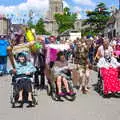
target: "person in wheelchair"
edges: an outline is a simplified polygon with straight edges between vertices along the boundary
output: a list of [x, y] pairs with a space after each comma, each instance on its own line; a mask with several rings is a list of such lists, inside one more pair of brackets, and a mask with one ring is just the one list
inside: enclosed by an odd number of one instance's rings
[[104, 55], [105, 56], [101, 57], [97, 64], [98, 68], [103, 68], [101, 67], [106, 68], [107, 68], [111, 67], [116, 68], [120, 66], [120, 63], [118, 63], [116, 58], [111, 54], [112, 53], [107, 50], [105, 50]]
[[115, 93], [120, 92], [120, 82], [118, 78], [118, 68], [120, 65], [120, 63], [118, 63], [116, 58], [112, 56], [112, 54], [107, 50], [105, 50], [104, 57], [100, 58], [99, 62], [98, 62], [97, 66], [100, 70], [99, 69], [100, 73], [101, 78], [102, 77], [104, 89], [103, 90], [104, 94], [108, 94], [109, 92], [112, 93], [110, 92]]
[[67, 95], [74, 95], [76, 94], [72, 91], [70, 91], [68, 83], [68, 81], [70, 78], [70, 73], [72, 73], [68, 70], [70, 70], [68, 66], [68, 64], [66, 60], [63, 52], [59, 52], [57, 56], [57, 60], [54, 64], [52, 70], [53, 74], [54, 72], [54, 77], [57, 87], [58, 91], [58, 95], [60, 96], [64, 96], [66, 94], [64, 93], [63, 93], [61, 89], [62, 83], [63, 83], [66, 89]]
[[24, 89], [28, 94], [28, 101], [32, 101], [32, 86], [31, 79], [33, 75], [33, 74], [36, 70], [36, 69], [32, 64], [32, 63], [27, 61], [26, 55], [23, 53], [19, 53], [17, 56], [17, 60], [15, 65], [15, 69], [11, 70], [11, 71], [14, 75], [14, 82], [16, 83], [16, 87], [17, 87], [19, 92], [19, 96], [18, 101], [21, 101], [19, 102], [23, 101], [23, 95]]

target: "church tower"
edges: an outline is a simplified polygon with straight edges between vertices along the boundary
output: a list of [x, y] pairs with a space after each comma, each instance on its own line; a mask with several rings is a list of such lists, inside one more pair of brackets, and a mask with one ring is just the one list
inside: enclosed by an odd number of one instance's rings
[[52, 33], [52, 35], [58, 35], [58, 26], [54, 17], [55, 13], [62, 13], [63, 11], [63, 0], [49, 0], [49, 8], [48, 17], [47, 15], [48, 20], [49, 21], [45, 22], [45, 27], [48, 32]]
[[[63, 0], [49, 0], [49, 9], [47, 17], [47, 20], [43, 22], [45, 22], [45, 25], [46, 31], [50, 32], [51, 34], [57, 36], [58, 34], [58, 26], [54, 17], [55, 13], [63, 13]], [[81, 28], [81, 24], [82, 26], [81, 20], [77, 20], [75, 23], [75, 30], [80, 30]]]
[[57, 13], [62, 13], [63, 11], [63, 0], [49, 0], [49, 10], [50, 14], [49, 12], [49, 18], [52, 20], [54, 20], [54, 14]]

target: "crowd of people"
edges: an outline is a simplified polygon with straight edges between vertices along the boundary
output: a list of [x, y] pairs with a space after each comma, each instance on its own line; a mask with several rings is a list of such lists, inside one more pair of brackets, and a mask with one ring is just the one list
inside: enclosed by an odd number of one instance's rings
[[[94, 70], [95, 65], [99, 68], [98, 73], [99, 71], [101, 75], [104, 80], [105, 89], [103, 90], [106, 95], [110, 92], [120, 92], [120, 82], [118, 79], [119, 74], [116, 74], [120, 71], [113, 72], [117, 69], [116, 68], [120, 67], [120, 62], [119, 64], [120, 56], [120, 39], [118, 38], [113, 38], [113, 40], [111, 40], [105, 37], [97, 36], [93, 37], [76, 38], [76, 40], [58, 40], [54, 37], [46, 38], [42, 36], [34, 36], [29, 38], [30, 34], [31, 34], [27, 28], [28, 33], [28, 37], [27, 34], [21, 33], [15, 33], [15, 34], [11, 36], [10, 40], [7, 40], [4, 35], [0, 37], [0, 74], [1, 76], [9, 73], [7, 70], [7, 59], [8, 54], [7, 50], [8, 46], [12, 46], [11, 48], [18, 45], [23, 44], [23, 45], [29, 43], [29, 45], [30, 53], [27, 53], [23, 52], [16, 55], [12, 55], [15, 57], [16, 62], [13, 69], [10, 70], [10, 73], [14, 74], [18, 76], [25, 74], [25, 75], [30, 76], [34, 74], [35, 86], [38, 90], [39, 88], [44, 89], [45, 87], [45, 79], [48, 74], [48, 69], [49, 69], [54, 73], [54, 77], [51, 78], [55, 80], [57, 86], [58, 92], [57, 94], [60, 96], [64, 96], [64, 94], [61, 89], [61, 87], [62, 83], [63, 83], [66, 89], [66, 94], [69, 95], [73, 95], [77, 94], [73, 91], [70, 91], [67, 80], [71, 78], [67, 77], [72, 74], [72, 69], [76, 70], [76, 73], [79, 73], [79, 79], [74, 87], [78, 88], [83, 92], [81, 93], [87, 94], [90, 88], [89, 84], [90, 78], [91, 70]], [[25, 88], [28, 92], [28, 101], [32, 101], [31, 93], [32, 89], [30, 83], [30, 81], [22, 78], [22, 80], [18, 78], [18, 81], [17, 85], [19, 89], [19, 96], [18, 101], [22, 101], [23, 88]], [[69, 63], [71, 63], [74, 65], [74, 69], [69, 66]], [[112, 70], [108, 72], [108, 68], [115, 68], [113, 69], [109, 69]], [[41, 79], [39, 81], [39, 75]], [[109, 72], [109, 76], [107, 76], [108, 74]], [[48, 68], [47, 70], [45, 69]]]

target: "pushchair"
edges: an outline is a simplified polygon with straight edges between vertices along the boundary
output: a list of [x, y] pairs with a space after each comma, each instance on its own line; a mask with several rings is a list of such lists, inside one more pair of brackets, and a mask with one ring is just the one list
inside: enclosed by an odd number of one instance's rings
[[102, 68], [99, 70], [98, 77], [97, 90], [100, 95], [104, 97], [109, 97], [113, 96], [116, 97], [120, 97], [120, 82], [118, 78], [118, 69], [114, 68], [108, 68], [110, 69]]
[[[12, 108], [19, 107], [23, 107], [24, 102], [25, 103], [29, 103], [28, 106], [29, 107], [33, 107], [37, 105], [38, 103], [38, 97], [36, 89], [34, 87], [33, 75], [28, 76], [23, 74], [19, 75], [16, 75], [12, 76], [11, 90], [11, 94], [10, 98], [12, 106]], [[17, 82], [18, 83], [20, 79], [25, 79], [31, 82], [32, 88], [32, 100], [34, 101], [29, 102], [27, 98], [28, 94], [26, 90], [24, 88], [23, 92], [24, 90], [23, 95], [23, 101], [21, 102], [18, 101], [19, 93], [18, 86]], [[21, 104], [18, 106], [16, 106], [17, 103]]]
[[[47, 93], [49, 97], [50, 95], [52, 99], [56, 101], [65, 101], [61, 98], [63, 97], [67, 100], [70, 101], [74, 101], [76, 99], [76, 95], [72, 95], [70, 96], [66, 94], [63, 96], [62, 97], [58, 95], [58, 91], [56, 81], [54, 80], [55, 78], [54, 79], [54, 74], [51, 70], [52, 68], [51, 67], [53, 66], [53, 62], [51, 66], [51, 63], [49, 67], [48, 65], [46, 68], [47, 69], [46, 72], [46, 76], [48, 81], [47, 88]], [[66, 74], [68, 78], [67, 77], [68, 83], [68, 84], [70, 91], [74, 92], [74, 87], [71, 76], [71, 71], [68, 71], [64, 74]], [[62, 82], [62, 86], [61, 89], [63, 93], [66, 93], [66, 90], [63, 83]]]

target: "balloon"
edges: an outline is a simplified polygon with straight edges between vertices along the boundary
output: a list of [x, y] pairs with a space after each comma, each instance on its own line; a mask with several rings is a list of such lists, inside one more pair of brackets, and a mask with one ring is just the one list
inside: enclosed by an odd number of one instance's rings
[[35, 39], [33, 34], [31, 30], [27, 30], [26, 33], [26, 37], [28, 42], [34, 41]]
[[37, 49], [41, 49], [42, 47], [43, 46], [39, 43], [35, 43], [36, 50]]
[[[35, 38], [31, 30], [29, 28], [26, 32], [26, 37], [27, 41], [31, 43], [35, 41]], [[32, 53], [36, 52], [37, 49], [35, 44], [34, 44], [30, 46], [31, 52], [34, 52]], [[37, 46], [38, 48], [38, 45]]]

